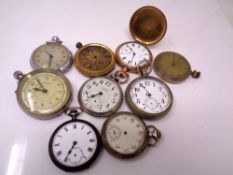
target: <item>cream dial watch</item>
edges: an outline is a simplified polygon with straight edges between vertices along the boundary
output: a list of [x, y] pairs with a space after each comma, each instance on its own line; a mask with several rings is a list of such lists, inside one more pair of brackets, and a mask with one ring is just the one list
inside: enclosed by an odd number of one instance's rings
[[26, 74], [21, 73], [23, 72], [17, 71], [14, 74], [15, 78], [19, 80], [18, 85], [16, 92], [17, 99], [19, 104], [24, 111], [34, 117], [41, 119], [48, 119], [56, 116], [60, 114], [66, 108], [69, 103], [71, 99], [71, 86], [67, 78], [60, 72], [49, 69], [39, 69]]

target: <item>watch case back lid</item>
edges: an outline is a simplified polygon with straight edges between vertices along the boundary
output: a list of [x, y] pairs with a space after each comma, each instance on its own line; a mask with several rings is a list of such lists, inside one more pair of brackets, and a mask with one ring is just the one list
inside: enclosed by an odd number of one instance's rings
[[130, 32], [133, 38], [137, 41], [142, 43], [146, 45], [152, 45], [158, 43], [164, 36], [166, 32], [167, 28], [167, 21], [165, 16], [161, 10], [153, 6], [144, 6], [135, 11], [130, 20]]

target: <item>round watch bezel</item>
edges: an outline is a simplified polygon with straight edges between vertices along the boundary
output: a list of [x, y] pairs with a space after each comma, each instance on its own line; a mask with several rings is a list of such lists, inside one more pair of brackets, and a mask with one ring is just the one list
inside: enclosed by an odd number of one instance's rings
[[[19, 103], [19, 105], [23, 111], [32, 117], [39, 119], [43, 119], [44, 120], [53, 118], [59, 116], [67, 107], [70, 103], [72, 99], [72, 87], [68, 79], [60, 72], [55, 70], [49, 69], [38, 69], [36, 70], [35, 70], [23, 75], [22, 79], [19, 80], [17, 90], [15, 91], [18, 103]], [[56, 111], [44, 114], [34, 112], [29, 108], [27, 107], [23, 101], [21, 94], [22, 91], [25, 83], [35, 75], [42, 73], [46, 73], [55, 74], [55, 75], [60, 77], [64, 82], [67, 88], [67, 94], [66, 99], [64, 102], [64, 103], [61, 108], [60, 108]]]
[[[71, 67], [73, 63], [73, 57], [72, 53], [67, 47], [62, 44], [60, 43], [62, 42], [48, 42], [45, 44], [43, 44], [37, 47], [32, 53], [30, 59], [30, 64], [33, 69], [33, 70], [42, 69], [51, 69], [59, 71], [63, 73], [67, 72]], [[59, 45], [61, 47], [62, 47], [67, 50], [68, 54], [68, 57], [66, 62], [62, 66], [57, 69], [49, 68], [43, 68], [36, 64], [34, 60], [35, 57], [34, 56], [36, 52], [39, 48], [45, 47], [50, 44]]]
[[[172, 83], [178, 83], [183, 81], [189, 77], [191, 73], [191, 68], [190, 64], [186, 58], [182, 55], [176, 52], [170, 51], [166, 51], [164, 52], [163, 52], [157, 55], [154, 60], [153, 66], [156, 74], [162, 79], [167, 82]], [[165, 72], [160, 70], [160, 66], [158, 64], [160, 58], [161, 60], [160, 56], [164, 54], [174, 54], [178, 56], [179, 56], [179, 58], [183, 60], [188, 67], [188, 71], [184, 74], [181, 76], [177, 78], [173, 78], [164, 73]]]
[[[48, 148], [49, 155], [53, 163], [59, 168], [67, 172], [71, 172], [80, 171], [89, 168], [95, 161], [98, 157], [98, 154], [99, 156], [101, 150], [102, 144], [101, 138], [99, 133], [95, 126], [91, 123], [84, 120], [77, 119], [73, 119], [63, 123], [60, 125], [55, 129], [50, 137], [49, 141]], [[95, 151], [93, 155], [88, 161], [83, 164], [79, 166], [75, 166], [73, 167], [67, 166], [61, 163], [57, 160], [55, 155], [54, 155], [52, 147], [54, 138], [59, 130], [64, 126], [70, 123], [74, 123], [72, 122], [79, 122], [84, 123], [84, 124], [89, 126], [94, 132], [96, 136], [97, 144]]]
[[[146, 119], [155, 119], [166, 114], [170, 109], [172, 105], [173, 101], [173, 96], [171, 91], [167, 84], [166, 84], [162, 81], [154, 77], [150, 76], [145, 76], [147, 77], [139, 77], [130, 82], [130, 83], [127, 87], [125, 93], [125, 99], [128, 106], [133, 113], [141, 118]], [[151, 79], [156, 81], [163, 85], [163, 87], [165, 87], [167, 91], [169, 96], [170, 102], [166, 109], [164, 111], [157, 113], [152, 113], [146, 112], [140, 109], [135, 105], [130, 96], [130, 92], [132, 85], [139, 81], [143, 79]]]
[[122, 67], [124, 68], [125, 67], [128, 69], [126, 70], [132, 73], [138, 73], [138, 69], [137, 66], [133, 67], [135, 66], [130, 66], [123, 61], [122, 62], [122, 58], [120, 56], [119, 51], [122, 46], [127, 44], [130, 43], [135, 43], [143, 46], [144, 47], [145, 47], [149, 54], [149, 60], [148, 60], [149, 62], [144, 65], [144, 66], [142, 67], [146, 69], [152, 65], [150, 63], [154, 62], [153, 61], [153, 57], [152, 53], [148, 47], [144, 44], [137, 41], [127, 41], [129, 42], [125, 42], [119, 45], [116, 50], [115, 52], [116, 58], [117, 63]]
[[[113, 52], [110, 48], [102, 44], [96, 43], [90, 43], [88, 44], [87, 44], [78, 49], [76, 53], [75, 54], [74, 59], [75, 67], [83, 74], [90, 77], [95, 77], [102, 76], [107, 74], [113, 70], [116, 62], [114, 53]], [[96, 71], [83, 67], [79, 60], [80, 59], [79, 54], [84, 50], [89, 47], [93, 47], [91, 46], [96, 46], [106, 50], [110, 53], [111, 57], [111, 61], [109, 65], [103, 69], [101, 70]]]
[[[103, 125], [101, 132], [102, 142], [106, 150], [112, 155], [118, 158], [127, 159], [133, 158], [137, 156], [145, 150], [148, 144], [148, 130], [146, 125], [144, 121], [140, 118], [133, 114], [133, 113], [125, 111], [120, 111], [122, 112], [118, 112], [106, 119]], [[142, 145], [138, 148], [136, 152], [127, 154], [123, 154], [118, 152], [113, 149], [112, 148], [108, 143], [107, 138], [107, 134], [106, 130], [108, 125], [111, 120], [119, 115], [123, 115], [122, 114], [130, 115], [136, 118], [137, 118], [137, 120], [141, 121], [142, 124], [144, 128], [145, 133], [144, 134], [144, 140]]]
[[[84, 111], [91, 115], [98, 117], [107, 117], [115, 113], [119, 109], [122, 104], [124, 97], [122, 90], [119, 84], [120, 83], [118, 83], [110, 78], [101, 76], [102, 77], [96, 77], [89, 79], [83, 83], [83, 84], [80, 88], [79, 92], [78, 93], [78, 100], [81, 107]], [[120, 98], [117, 105], [109, 111], [105, 112], [96, 112], [85, 107], [84, 103], [83, 105], [82, 95], [82, 91], [85, 85], [89, 82], [95, 79], [100, 79], [98, 78], [103, 78], [107, 80], [112, 82], [113, 83], [118, 87], [120, 94]]]

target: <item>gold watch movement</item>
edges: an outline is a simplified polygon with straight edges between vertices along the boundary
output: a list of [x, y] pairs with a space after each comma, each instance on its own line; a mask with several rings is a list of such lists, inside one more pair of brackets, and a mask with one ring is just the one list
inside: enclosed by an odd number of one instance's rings
[[94, 43], [88, 44], [83, 46], [81, 43], [77, 43], [76, 45], [78, 49], [78, 50], [75, 55], [75, 65], [78, 70], [82, 73], [90, 77], [95, 77], [105, 75], [112, 71], [115, 65], [115, 59], [114, 54], [111, 50], [111, 49], [106, 46], [102, 44]]

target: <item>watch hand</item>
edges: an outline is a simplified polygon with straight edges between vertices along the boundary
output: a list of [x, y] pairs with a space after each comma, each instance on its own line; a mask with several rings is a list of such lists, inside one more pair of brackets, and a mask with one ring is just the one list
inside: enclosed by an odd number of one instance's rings
[[45, 51], [45, 52], [49, 57], [51, 60], [53, 57], [53, 55], [46, 50]]
[[45, 49], [45, 53], [49, 56], [48, 67], [51, 67], [52, 61], [54, 57], [53, 56], [53, 55], [46, 50]]
[[103, 95], [104, 94], [100, 91], [99, 93], [93, 94], [87, 97], [89, 98], [93, 98], [99, 95]]
[[144, 85], [141, 85], [142, 88], [143, 86], [143, 88], [146, 92], [146, 96], [151, 97], [151, 93], [148, 91]]
[[44, 93], [47, 93], [47, 89], [34, 88], [35, 91], [40, 91]]
[[48, 90], [44, 88], [42, 84], [38, 78], [36, 78], [36, 79], [38, 83], [41, 88], [41, 90], [43, 93], [47, 93], [48, 91]]
[[64, 162], [67, 162], [68, 158], [72, 151], [74, 147], [77, 143], [77, 141], [73, 141], [73, 144], [71, 148], [68, 152], [64, 160]]

